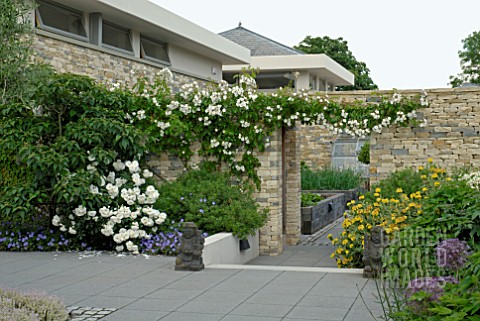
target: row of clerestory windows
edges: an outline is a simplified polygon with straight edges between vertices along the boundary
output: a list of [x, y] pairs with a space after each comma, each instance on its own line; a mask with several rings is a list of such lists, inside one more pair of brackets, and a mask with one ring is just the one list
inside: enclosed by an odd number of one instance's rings
[[[128, 54], [134, 55], [132, 43], [132, 35], [130, 30], [117, 25], [110, 21], [104, 20], [101, 13], [93, 13], [89, 14], [90, 26], [88, 35], [85, 26], [83, 12], [74, 9], [54, 2], [41, 0], [36, 2], [39, 4], [35, 11], [35, 23], [37, 28], [40, 29], [106, 48], [116, 50]], [[164, 64], [169, 64], [168, 45], [155, 39], [144, 37], [140, 34], [140, 58]]]

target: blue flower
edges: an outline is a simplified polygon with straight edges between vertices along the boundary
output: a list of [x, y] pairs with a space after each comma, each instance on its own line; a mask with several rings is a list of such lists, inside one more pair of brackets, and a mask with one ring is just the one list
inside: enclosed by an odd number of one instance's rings
[[204, 210], [202, 209], [199, 210], [200, 213], [204, 213]]
[[213, 200], [212, 205], [216, 205], [216, 201], [215, 203]]

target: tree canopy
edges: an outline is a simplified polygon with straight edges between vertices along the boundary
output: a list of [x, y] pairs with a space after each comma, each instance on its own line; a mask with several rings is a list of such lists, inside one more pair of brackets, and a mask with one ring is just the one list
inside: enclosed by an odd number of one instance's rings
[[480, 32], [474, 32], [462, 40], [463, 46], [463, 50], [458, 50], [462, 72], [454, 76], [450, 76], [450, 83], [453, 87], [457, 87], [465, 83], [480, 84]]
[[347, 41], [342, 38], [334, 39], [327, 36], [321, 37], [315, 37], [307, 36], [299, 45], [294, 47], [294, 48], [309, 54], [326, 54], [355, 75], [355, 82], [353, 86], [341, 86], [336, 89], [342, 91], [351, 90], [369, 90], [378, 89], [378, 86], [373, 81], [370, 76], [370, 71], [364, 62], [358, 61], [348, 47]]

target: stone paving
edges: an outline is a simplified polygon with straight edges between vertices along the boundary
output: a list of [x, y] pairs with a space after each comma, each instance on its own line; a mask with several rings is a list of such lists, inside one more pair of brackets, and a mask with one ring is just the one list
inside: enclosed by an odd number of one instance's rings
[[329, 256], [335, 251], [335, 247], [331, 243], [327, 236], [331, 233], [335, 237], [342, 232], [341, 223], [343, 222], [343, 218], [342, 218], [311, 235], [302, 235], [300, 243], [298, 245], [292, 246], [285, 245], [282, 254], [278, 256], [260, 256], [247, 263], [249, 265], [286, 266], [319, 267], [337, 267], [336, 261]]
[[377, 287], [374, 281], [362, 278], [361, 269], [337, 269], [334, 261], [328, 256], [334, 251], [327, 237], [328, 232], [335, 235], [341, 232], [341, 219], [313, 235], [303, 236], [300, 245], [286, 247], [282, 255], [275, 257], [260, 257], [244, 265], [212, 265], [199, 272], [188, 272], [174, 271], [175, 258], [158, 256], [136, 256], [97, 252], [85, 253], [26, 253], [0, 252], [0, 286], [26, 290], [37, 289], [46, 291], [63, 299], [71, 313], [71, 321], [155, 321], [159, 320], [192, 321], [244, 321], [248, 320], [269, 321], [296, 321], [319, 320], [364, 321], [377, 319], [382, 316], [382, 307], [378, 302]]
[[99, 320], [104, 321], [155, 321], [159, 320], [194, 321], [208, 320], [239, 321], [247, 320], [272, 321], [339, 320], [345, 321], [372, 320], [370, 312], [377, 316], [381, 316], [381, 308], [376, 299], [376, 284], [361, 277], [361, 271], [331, 268], [266, 266], [210, 266], [199, 272], [174, 271], [174, 257], [119, 256], [107, 253], [99, 255], [87, 256], [77, 253], [26, 253], [0, 252], [0, 286], [16, 288], [20, 290], [40, 289], [62, 298], [68, 306], [112, 309], [112, 312]]

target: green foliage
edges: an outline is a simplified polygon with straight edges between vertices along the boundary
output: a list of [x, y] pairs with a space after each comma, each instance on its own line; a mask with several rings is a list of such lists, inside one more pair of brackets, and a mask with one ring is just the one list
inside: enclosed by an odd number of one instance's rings
[[[125, 122], [125, 112], [131, 105], [135, 106], [130, 95], [117, 92], [111, 92], [95, 83], [87, 77], [64, 74], [54, 76], [40, 85], [35, 96], [36, 105], [32, 107], [21, 103], [5, 105], [1, 111], [0, 126], [0, 170], [2, 177], [0, 185], [0, 206], [1, 216], [0, 223], [9, 222], [21, 227], [35, 216], [47, 217], [67, 211], [77, 204], [72, 204], [69, 195], [79, 196], [89, 194], [89, 186], [92, 181], [91, 174], [85, 170], [89, 156], [96, 159], [100, 167], [112, 162], [116, 158], [132, 159], [145, 154], [147, 138], [139, 128]], [[64, 184], [65, 179], [78, 172], [83, 175], [82, 179], [77, 179], [76, 183]], [[74, 198], [81, 203], [85, 201]]]
[[232, 179], [228, 174], [220, 172], [212, 172], [203, 169], [190, 171], [179, 177], [175, 182], [167, 183], [159, 187], [161, 197], [157, 200], [156, 207], [169, 214], [169, 219], [177, 222], [181, 220], [194, 222], [204, 232], [211, 234], [222, 232], [231, 232], [241, 239], [251, 235], [264, 224], [267, 217], [267, 210], [259, 208], [249, 191], [240, 185], [232, 185]]
[[454, 76], [450, 76], [450, 84], [453, 87], [457, 87], [465, 83], [480, 84], [480, 74], [479, 70], [480, 64], [480, 32], [475, 31], [466, 38], [462, 40], [463, 46], [463, 50], [458, 51], [462, 72]]
[[379, 188], [381, 189], [384, 195], [395, 195], [398, 188], [401, 188], [405, 194], [409, 195], [418, 191], [420, 191], [424, 183], [424, 181], [421, 177], [422, 174], [414, 169], [410, 168], [406, 168], [392, 173], [386, 178], [372, 186], [372, 190]]
[[363, 180], [360, 174], [351, 169], [342, 169], [326, 168], [313, 170], [305, 166], [302, 166], [301, 171], [301, 184], [302, 190], [347, 190], [361, 187], [363, 183]]
[[[431, 321], [447, 321], [479, 320], [480, 302], [480, 248], [476, 246], [465, 267], [458, 271], [457, 276], [459, 283], [446, 283], [443, 289], [443, 293], [438, 300], [427, 301], [421, 309], [413, 309], [405, 303], [407, 303], [402, 294], [400, 294], [392, 298], [385, 293], [381, 293], [381, 301], [383, 302], [385, 310], [385, 319], [395, 321], [411, 320], [414, 321], [426, 320]], [[417, 293], [412, 298], [421, 301], [430, 294], [423, 291]]]
[[361, 147], [358, 157], [358, 161], [364, 164], [370, 164], [370, 144], [371, 143], [367, 142]]
[[29, 11], [34, 8], [32, 1], [22, 0], [2, 0], [0, 3], [0, 38], [2, 42], [2, 46], [0, 46], [0, 105], [9, 102], [17, 102], [19, 101], [28, 102], [36, 88], [36, 84], [41, 81], [44, 77], [50, 73], [50, 69], [44, 66], [32, 64], [32, 51], [31, 47], [34, 33], [29, 16]]
[[427, 199], [423, 200], [423, 209], [424, 215], [418, 216], [412, 224], [412, 227], [429, 228], [435, 231], [441, 231], [450, 237], [456, 237], [462, 240], [480, 242], [480, 191], [472, 188], [468, 186], [466, 181], [454, 179], [443, 183], [436, 188], [431, 189]]
[[[11, 316], [18, 316], [14, 320], [37, 321], [66, 321], [69, 317], [64, 303], [58, 297], [51, 296], [46, 293], [33, 291], [24, 293], [14, 290], [0, 288], [0, 320], [4, 321], [13, 320]], [[3, 311], [10, 311], [11, 315], [10, 316], [2, 315]], [[14, 310], [20, 310], [23, 311], [19, 313]]]
[[317, 204], [321, 201], [325, 199], [325, 197], [320, 194], [310, 193], [302, 193], [301, 196], [301, 207], [306, 207], [313, 206]]
[[373, 81], [370, 76], [370, 71], [364, 62], [358, 61], [348, 47], [347, 41], [342, 38], [334, 39], [327, 36], [321, 37], [315, 37], [307, 36], [299, 45], [294, 47], [294, 48], [309, 54], [325, 54], [337, 62], [355, 75], [355, 82], [354, 86], [342, 86], [337, 89], [341, 91], [346, 90], [369, 90], [378, 89], [378, 86]]

